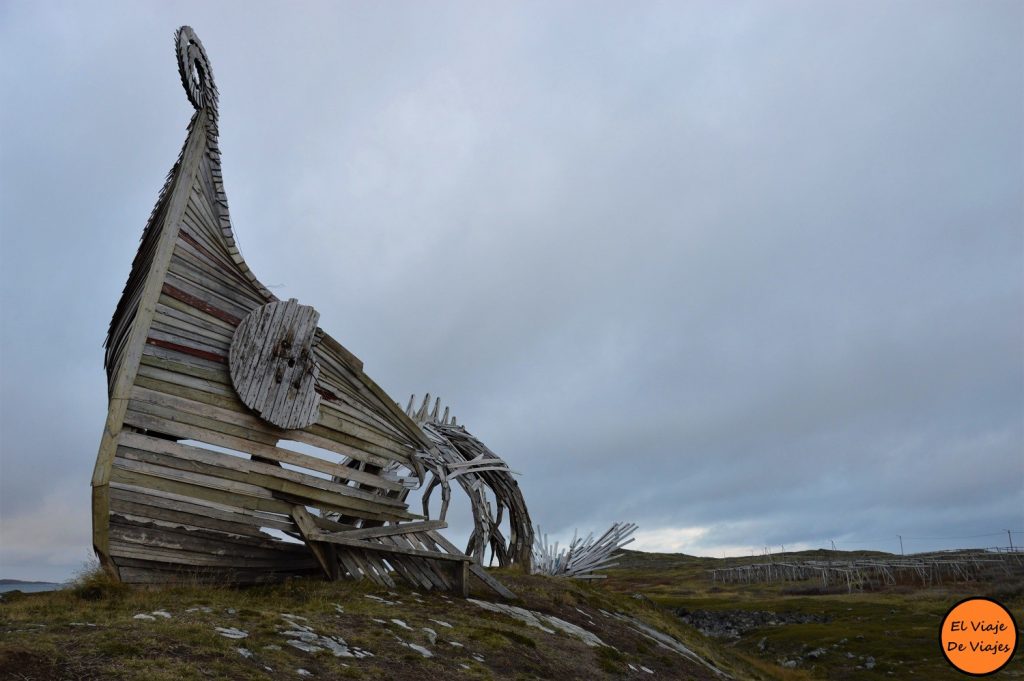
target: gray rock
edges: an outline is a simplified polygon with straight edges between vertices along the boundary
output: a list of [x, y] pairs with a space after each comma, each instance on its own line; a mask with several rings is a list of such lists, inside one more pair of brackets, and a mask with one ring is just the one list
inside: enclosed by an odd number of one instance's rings
[[468, 601], [484, 609], [505, 614], [525, 623], [529, 626], [537, 628], [549, 634], [554, 634], [556, 629], [561, 631], [582, 641], [589, 647], [595, 647], [607, 645], [598, 636], [574, 624], [551, 615], [547, 615], [515, 606], [481, 601], [470, 598]]
[[234, 628], [228, 628], [216, 627], [215, 629], [220, 635], [230, 639], [243, 639], [248, 637], [248, 633], [242, 630]]
[[323, 650], [323, 648], [301, 640], [290, 640], [286, 643], [302, 651], [309, 653], [315, 653]]
[[431, 652], [426, 648], [420, 645], [411, 643], [407, 643], [403, 644], [415, 651], [419, 653], [424, 657], [428, 658], [433, 656]]

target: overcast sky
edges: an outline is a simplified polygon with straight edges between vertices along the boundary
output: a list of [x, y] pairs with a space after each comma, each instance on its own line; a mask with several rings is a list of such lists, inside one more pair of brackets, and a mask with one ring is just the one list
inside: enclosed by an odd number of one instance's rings
[[234, 228], [247, 263], [277, 295], [317, 307], [321, 325], [363, 360], [367, 373], [403, 405], [411, 392], [440, 394], [461, 421], [516, 469], [534, 520], [559, 538], [626, 519], [640, 524], [636, 548], [714, 555], [821, 546], [898, 550], [900, 533], [908, 550], [1007, 544], [1006, 529], [1024, 531], [1024, 5], [1018, 2], [492, 3], [252, 3], [70, 3], [0, 2], [0, 379], [0, 577], [61, 579], [90, 555], [89, 483], [107, 407], [101, 344], [147, 217], [182, 143], [191, 111], [178, 79], [171, 35], [180, 24], [191, 24], [206, 45], [221, 94], [221, 150]]

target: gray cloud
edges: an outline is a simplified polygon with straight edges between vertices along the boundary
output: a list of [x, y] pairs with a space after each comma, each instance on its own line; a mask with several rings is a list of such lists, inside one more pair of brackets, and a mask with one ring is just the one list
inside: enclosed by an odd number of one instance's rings
[[[88, 549], [88, 483], [106, 407], [100, 345], [149, 209], [182, 141], [190, 109], [177, 81], [169, 34], [182, 22], [193, 25], [208, 48], [220, 88], [225, 178], [236, 231], [248, 264], [277, 292], [317, 306], [323, 325], [365, 361], [368, 372], [399, 401], [428, 389], [445, 397], [463, 421], [516, 468], [535, 519], [557, 534], [627, 519], [642, 524], [642, 546], [703, 553], [869, 540], [890, 551], [895, 537], [962, 537], [1024, 528], [1024, 96], [1020, 87], [1024, 12], [1017, 3], [994, 3], [784, 3], [780, 4], [423, 6], [198, 4], [156, 6], [7, 3], [0, 11], [2, 278], [0, 426], [3, 576], [64, 576]], [[1001, 541], [994, 537], [909, 542], [918, 549]]]

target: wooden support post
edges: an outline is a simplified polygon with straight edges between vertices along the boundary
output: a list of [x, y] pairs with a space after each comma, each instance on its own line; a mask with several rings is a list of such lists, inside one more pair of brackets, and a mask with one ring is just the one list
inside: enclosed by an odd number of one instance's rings
[[469, 578], [470, 560], [463, 560], [455, 564], [454, 569], [454, 585], [456, 593], [463, 598], [469, 598]]
[[293, 505], [291, 514], [305, 543], [318, 562], [328, 580], [333, 581], [338, 578], [337, 556], [334, 550], [327, 551], [324, 544], [314, 539], [319, 531], [314, 520], [305, 507], [298, 505]]

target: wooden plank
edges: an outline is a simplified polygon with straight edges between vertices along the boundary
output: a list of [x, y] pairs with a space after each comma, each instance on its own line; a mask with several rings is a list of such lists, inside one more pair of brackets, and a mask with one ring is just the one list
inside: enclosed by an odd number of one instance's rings
[[161, 290], [166, 295], [210, 316], [221, 320], [233, 326], [240, 324], [242, 310], [233, 307], [234, 312], [222, 309], [209, 303], [203, 298], [200, 290], [177, 277], [171, 277], [168, 272], [167, 277], [168, 281], [164, 283]]
[[[176, 341], [181, 338], [179, 334], [167, 334], [158, 329], [151, 327], [151, 336], [146, 339], [147, 345], [156, 346], [182, 354], [216, 363], [227, 363], [227, 356], [207, 349], [203, 349], [203, 345], [194, 341], [188, 341], [182, 344]], [[168, 337], [177, 338], [171, 341]]]
[[158, 304], [177, 311], [191, 318], [213, 326], [220, 326], [233, 333], [235, 326], [231, 321], [227, 321], [197, 308], [187, 302], [178, 299], [161, 292]]
[[190, 375], [183, 371], [171, 371], [157, 367], [148, 362], [143, 362], [138, 370], [138, 375], [146, 378], [150, 378], [215, 394], [231, 397], [235, 397], [234, 390], [229, 386], [210, 379], [200, 378]]
[[111, 498], [111, 516], [119, 515], [132, 518], [137, 521], [148, 520], [160, 524], [167, 524], [219, 531], [229, 534], [257, 537], [264, 536], [257, 527], [247, 524], [225, 521], [200, 514], [162, 508], [155, 506], [115, 499], [112, 493]]
[[278, 558], [243, 558], [232, 556], [225, 557], [209, 554], [156, 547], [141, 546], [115, 540], [111, 547], [111, 556], [163, 562], [176, 566], [180, 565], [227, 568], [240, 570], [257, 568], [278, 569], [286, 567], [292, 570], [300, 570], [307, 567], [318, 567], [311, 557], [308, 564], [291, 555], [285, 554]]
[[469, 579], [470, 561], [463, 561], [453, 566], [453, 579], [455, 586], [455, 592], [463, 598], [469, 598]]
[[214, 266], [207, 264], [201, 265], [193, 260], [193, 256], [185, 247], [179, 234], [179, 240], [170, 264], [170, 271], [182, 279], [217, 296], [218, 299], [230, 301], [234, 305], [251, 310], [259, 307], [264, 304], [251, 288], [238, 282], [223, 274]]
[[[201, 516], [193, 516], [183, 519], [179, 517], [185, 515], [148, 507], [138, 507], [145, 515], [137, 515], [124, 508], [123, 502], [117, 510], [112, 511], [110, 518], [111, 526], [119, 525], [126, 526], [131, 525], [179, 533], [189, 536], [204, 537], [213, 541], [205, 546], [189, 542], [189, 550], [210, 550], [215, 553], [221, 552], [221, 545], [243, 545], [267, 548], [270, 543], [287, 543], [276, 537], [251, 530], [246, 526], [240, 526], [245, 532], [235, 532], [234, 528], [227, 530], [212, 525]], [[159, 511], [161, 518], [153, 518], [151, 511]], [[169, 515], [180, 516], [173, 519], [167, 519]]]
[[158, 314], [152, 323], [148, 338], [158, 338], [182, 345], [204, 350], [219, 356], [213, 361], [220, 362], [226, 361], [230, 345], [230, 339], [225, 339], [219, 335], [208, 332], [201, 328], [173, 318]]
[[358, 564], [353, 559], [349, 550], [337, 550], [337, 557], [340, 561], [352, 579], [356, 581], [361, 581], [365, 577]]
[[[398, 491], [405, 489], [400, 483], [383, 478], [378, 475], [358, 470], [311, 455], [274, 446], [272, 449], [260, 448], [256, 451], [244, 450], [247, 454], [257, 454], [263, 457], [313, 470], [348, 480], [354, 480], [376, 488]], [[143, 402], [151, 403], [188, 413], [203, 414], [215, 420], [243, 426], [259, 427], [262, 423], [256, 417], [197, 401], [166, 394], [139, 386], [132, 393], [133, 399]], [[320, 438], [313, 436], [307, 437], [298, 432], [287, 431], [281, 435], [293, 437], [302, 437], [302, 440], [317, 447], [321, 442]]]
[[[230, 468], [205, 464], [156, 453], [121, 447], [114, 466], [232, 492], [237, 494], [262, 497], [264, 493], [276, 492], [292, 500], [316, 506], [324, 510], [385, 520], [398, 519], [405, 515], [401, 509], [325, 491], [261, 472], [244, 473]], [[268, 466], [254, 461], [254, 466]]]
[[300, 505], [292, 505], [291, 514], [307, 547], [317, 560], [328, 580], [333, 581], [337, 579], [338, 568], [336, 560], [331, 560], [323, 545], [310, 537], [319, 531], [307, 509]]
[[339, 432], [350, 436], [381, 449], [394, 453], [388, 458], [403, 460], [408, 460], [413, 450], [407, 439], [400, 440], [383, 434], [378, 431], [365, 427], [350, 417], [346, 418], [341, 412], [335, 411], [331, 413], [322, 410], [318, 423]]
[[200, 111], [196, 115], [177, 167], [177, 173], [166, 199], [159, 234], [139, 298], [118, 364], [117, 372], [111, 377], [110, 398], [108, 412], [93, 474], [93, 544], [105, 565], [113, 569], [109, 556], [109, 536], [108, 527], [109, 505], [107, 485], [111, 477], [112, 466], [116, 453], [116, 440], [123, 426], [123, 418], [127, 408], [127, 396], [135, 380], [149, 328], [164, 282], [180, 223], [206, 140], [205, 133], [207, 123], [206, 112]]
[[355, 498], [401, 509], [407, 508], [404, 502], [389, 498], [299, 471], [294, 471], [246, 458], [191, 445], [187, 445], [142, 434], [124, 432], [120, 439], [122, 445], [131, 448], [163, 454], [189, 461], [197, 462], [231, 469], [244, 475], [255, 474], [272, 476], [342, 496], [351, 496]]
[[441, 560], [464, 560], [468, 558], [461, 554], [455, 555], [409, 548], [400, 546], [388, 545], [362, 540], [346, 538], [343, 534], [333, 533], [328, 533], [317, 530], [316, 534], [312, 535], [315, 540], [334, 543], [344, 546], [363, 549], [369, 551], [393, 553], [402, 555]]
[[356, 554], [360, 559], [366, 562], [375, 573], [380, 582], [391, 588], [395, 588], [395, 583], [390, 574], [390, 570], [385, 563], [381, 555], [357, 551]]
[[390, 562], [395, 565], [400, 565], [403, 569], [403, 577], [415, 587], [424, 589], [428, 591], [433, 590], [435, 586], [434, 582], [428, 577], [422, 566], [419, 558], [403, 556], [392, 553], [387, 555]]
[[193, 314], [195, 309], [162, 295], [156, 307], [156, 319], [166, 324], [183, 328], [203, 333], [213, 338], [221, 339], [229, 345], [233, 334], [233, 328], [226, 323], [206, 315]]
[[[308, 461], [307, 455], [253, 442], [249, 440], [199, 428], [187, 424], [151, 416], [135, 411], [128, 411], [125, 417], [125, 422], [137, 427], [184, 439], [189, 439], [246, 453], [252, 455], [317, 470], [328, 464], [314, 457], [315, 461]], [[415, 514], [407, 514], [402, 516], [409, 519], [422, 517]], [[352, 473], [342, 472], [344, 476]]]
[[248, 523], [256, 527], [265, 527], [277, 529], [287, 532], [296, 532], [290, 513], [280, 513], [269, 511], [244, 508], [231, 504], [220, 503], [216, 500], [187, 496], [166, 491], [134, 486], [129, 484], [111, 482], [111, 499], [122, 497], [137, 503], [200, 513], [211, 517], [220, 518], [234, 522]]
[[[135, 413], [152, 417], [161, 422], [165, 421], [174, 422], [194, 427], [198, 429], [220, 433], [273, 448], [278, 438], [262, 429], [256, 429], [248, 428], [198, 414], [180, 411], [157, 404], [153, 402], [132, 399], [129, 404], [128, 413]], [[162, 432], [157, 426], [152, 429]]]
[[295, 544], [278, 540], [275, 547], [269, 539], [264, 546], [251, 541], [241, 541], [221, 533], [163, 528], [151, 523], [143, 525], [124, 521], [118, 516], [111, 516], [111, 537], [121, 542], [144, 548], [158, 548], [206, 554], [239, 559], [249, 559], [282, 560], [281, 551], [290, 552]]
[[[495, 578], [488, 573], [485, 568], [473, 561], [469, 566], [469, 571], [497, 593], [503, 597], [510, 600], [516, 600], [517, 596]], [[434, 531], [430, 531], [426, 534], [441, 547], [453, 552], [458, 552], [458, 549], [439, 533]]]
[[340, 532], [337, 534], [353, 539], [364, 539], [399, 534], [404, 534], [432, 529], [442, 529], [447, 527], [447, 522], [435, 520], [433, 521], [423, 521], [371, 528], [367, 528], [351, 530]]
[[[428, 561], [413, 557], [405, 558], [400, 558], [409, 572], [423, 588], [430, 590], [437, 588], [447, 591], [447, 586], [430, 567]], [[409, 545], [406, 536], [387, 536], [379, 539], [380, 543], [391, 549], [406, 551], [420, 550]]]
[[289, 513], [290, 504], [271, 498], [242, 496], [205, 485], [198, 484], [147, 472], [141, 472], [117, 466], [113, 466], [110, 481], [138, 487], [167, 492], [193, 498], [211, 501], [244, 509], [266, 511], [276, 513]]

